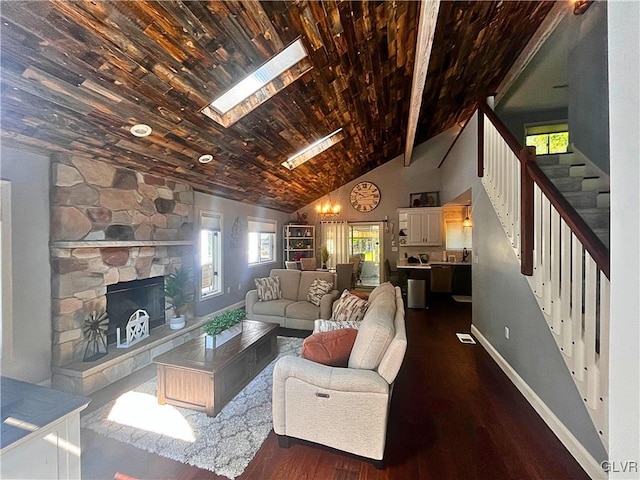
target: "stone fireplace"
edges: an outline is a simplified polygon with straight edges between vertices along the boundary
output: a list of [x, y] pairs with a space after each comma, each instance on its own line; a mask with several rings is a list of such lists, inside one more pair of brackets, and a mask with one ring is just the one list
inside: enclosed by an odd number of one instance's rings
[[[93, 367], [81, 361], [85, 345], [82, 328], [87, 316], [93, 311], [107, 309], [107, 296], [115, 285], [126, 285], [134, 281], [157, 281], [172, 272], [178, 265], [193, 265], [193, 191], [190, 186], [156, 176], [113, 166], [105, 162], [86, 158], [58, 157], [52, 160], [51, 213], [52, 316], [53, 328], [52, 353], [53, 385], [57, 388], [78, 393], [89, 393], [109, 382], [108, 376], [124, 376], [103, 373], [101, 380], [93, 379], [88, 386], [74, 377], [74, 371], [84, 372]], [[111, 345], [105, 361], [110, 362], [115, 345]], [[157, 311], [158, 301], [156, 292], [154, 303]], [[158, 325], [165, 319], [156, 318]], [[109, 314], [119, 315], [110, 309]]]

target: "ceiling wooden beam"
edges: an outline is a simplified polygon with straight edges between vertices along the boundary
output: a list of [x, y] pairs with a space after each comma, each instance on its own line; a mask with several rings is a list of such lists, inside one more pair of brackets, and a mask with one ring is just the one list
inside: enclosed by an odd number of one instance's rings
[[421, 4], [418, 27], [418, 31], [410, 103], [404, 157], [404, 165], [409, 166], [411, 162], [411, 158], [423, 95], [436, 26], [440, 2], [439, 0], [423, 0]]
[[506, 93], [520, 75], [529, 64], [538, 51], [568, 12], [572, 11], [572, 7], [566, 2], [557, 2], [552, 9], [547, 15], [542, 23], [510, 69], [498, 87], [495, 97], [495, 106], [504, 98]]

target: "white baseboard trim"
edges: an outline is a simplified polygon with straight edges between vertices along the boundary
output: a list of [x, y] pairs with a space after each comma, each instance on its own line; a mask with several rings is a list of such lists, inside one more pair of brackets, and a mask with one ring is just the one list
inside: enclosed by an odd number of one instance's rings
[[578, 440], [534, 391], [491, 344], [473, 324], [471, 326], [471, 332], [530, 404], [591, 478], [594, 479], [606, 479], [607, 475], [602, 469], [600, 465]]

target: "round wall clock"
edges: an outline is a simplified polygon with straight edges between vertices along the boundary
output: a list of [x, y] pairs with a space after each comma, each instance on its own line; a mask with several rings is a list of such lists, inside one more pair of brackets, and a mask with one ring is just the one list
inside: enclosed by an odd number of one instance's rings
[[371, 211], [377, 207], [381, 199], [379, 187], [372, 183], [367, 181], [362, 181], [355, 185], [351, 191], [350, 196], [350, 202], [353, 208], [360, 212], [366, 213]]

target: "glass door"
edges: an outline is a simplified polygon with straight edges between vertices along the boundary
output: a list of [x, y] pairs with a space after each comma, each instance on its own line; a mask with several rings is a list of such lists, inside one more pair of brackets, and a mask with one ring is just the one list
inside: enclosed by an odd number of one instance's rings
[[381, 272], [383, 259], [381, 258], [382, 252], [382, 223], [377, 222], [367, 223], [350, 223], [349, 243], [351, 255], [360, 255], [362, 268], [357, 282], [357, 286], [372, 287], [379, 285], [382, 277]]

